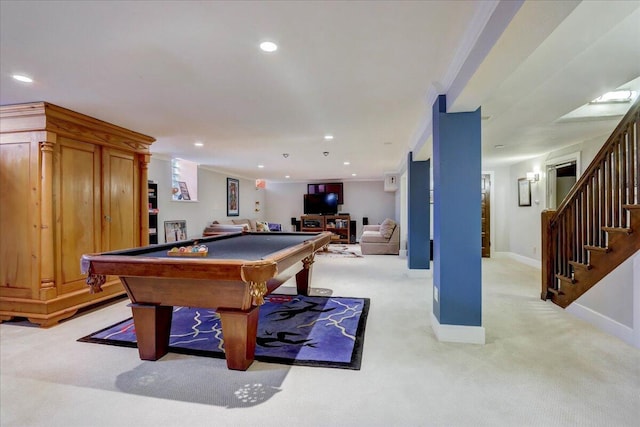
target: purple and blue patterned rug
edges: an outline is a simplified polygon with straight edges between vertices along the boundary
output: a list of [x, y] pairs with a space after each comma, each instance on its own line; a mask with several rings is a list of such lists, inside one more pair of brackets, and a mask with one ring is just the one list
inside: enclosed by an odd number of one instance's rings
[[[260, 307], [255, 360], [266, 362], [295, 365], [340, 368], [360, 370], [366, 322], [369, 306], [369, 298], [317, 297], [272, 294], [265, 298], [265, 304]], [[174, 307], [169, 347], [169, 352], [209, 357], [224, 358], [224, 341], [219, 315], [212, 309]], [[131, 347], [137, 347], [133, 320], [129, 318], [78, 340], [78, 341]]]

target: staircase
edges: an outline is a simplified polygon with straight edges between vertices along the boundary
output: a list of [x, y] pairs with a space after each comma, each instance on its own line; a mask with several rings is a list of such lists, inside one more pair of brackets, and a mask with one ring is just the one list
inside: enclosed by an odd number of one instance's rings
[[640, 97], [630, 109], [573, 188], [556, 211], [546, 210], [542, 212], [542, 300], [550, 299], [556, 304], [564, 308], [583, 294], [628, 258], [640, 250], [640, 159]]

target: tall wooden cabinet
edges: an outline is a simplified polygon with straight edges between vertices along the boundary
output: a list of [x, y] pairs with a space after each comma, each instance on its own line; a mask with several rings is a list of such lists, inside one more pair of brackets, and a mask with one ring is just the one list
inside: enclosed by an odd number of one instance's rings
[[0, 107], [0, 250], [0, 320], [4, 321], [16, 317], [24, 317], [42, 326], [50, 326], [75, 314], [78, 309], [124, 294], [124, 289], [116, 277], [109, 278], [103, 293], [91, 294], [80, 271], [80, 256], [85, 254], [145, 245], [149, 242], [148, 223], [147, 166], [150, 159], [149, 146], [155, 139], [52, 104], [40, 102]]

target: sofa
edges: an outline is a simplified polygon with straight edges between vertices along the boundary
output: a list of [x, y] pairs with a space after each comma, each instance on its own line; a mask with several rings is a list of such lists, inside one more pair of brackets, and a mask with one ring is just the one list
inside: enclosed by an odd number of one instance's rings
[[363, 226], [363, 231], [360, 240], [361, 253], [364, 255], [374, 255], [383, 254], [398, 255], [400, 246], [400, 234], [399, 225], [392, 220], [387, 218], [380, 225], [367, 225]]
[[210, 236], [225, 233], [248, 231], [253, 232], [264, 232], [281, 231], [281, 225], [279, 224], [266, 222], [253, 219], [232, 219], [221, 222], [215, 220], [203, 230], [203, 236]]

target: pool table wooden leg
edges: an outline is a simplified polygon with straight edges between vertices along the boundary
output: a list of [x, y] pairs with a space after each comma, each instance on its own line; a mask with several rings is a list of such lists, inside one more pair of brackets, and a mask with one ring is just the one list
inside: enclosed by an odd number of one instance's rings
[[303, 267], [296, 275], [296, 279], [297, 291], [299, 295], [309, 296], [309, 286], [311, 282], [311, 278], [313, 265], [314, 261], [314, 253], [308, 257], [303, 259]]
[[247, 370], [249, 366], [253, 363], [255, 352], [259, 307], [254, 307], [247, 312], [222, 309], [218, 310], [222, 324], [222, 333], [224, 341], [225, 352], [228, 369], [237, 370]]
[[145, 360], [157, 360], [166, 354], [168, 350], [173, 308], [172, 306], [162, 306], [145, 304], [129, 303], [132, 310], [140, 359]]

